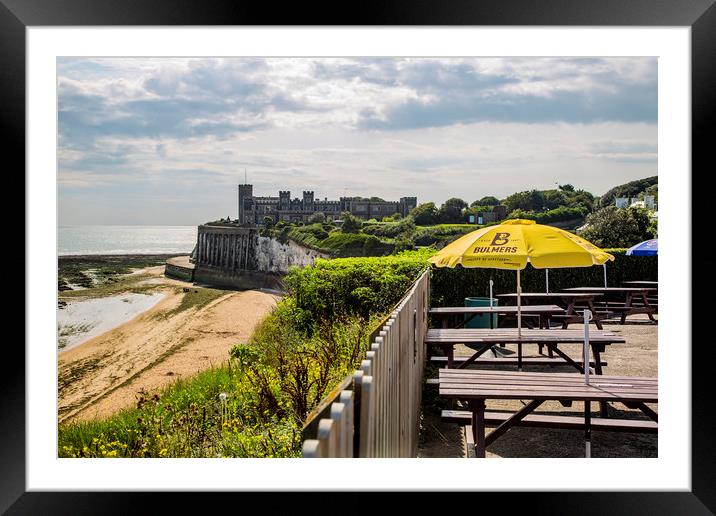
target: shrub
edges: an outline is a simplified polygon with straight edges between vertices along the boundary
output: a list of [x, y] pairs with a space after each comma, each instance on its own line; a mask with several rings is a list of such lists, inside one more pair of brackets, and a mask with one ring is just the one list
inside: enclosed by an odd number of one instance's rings
[[[397, 302], [420, 273], [428, 267], [427, 258], [435, 250], [424, 250], [384, 257], [352, 258], [329, 260], [317, 260], [312, 267], [291, 270], [284, 280], [291, 294], [295, 298], [297, 307], [310, 313], [312, 320], [320, 320], [340, 314], [348, 314], [359, 315], [366, 318], [375, 313], [383, 313]], [[369, 289], [374, 295], [369, 295], [368, 291], [355, 289]]]
[[645, 240], [652, 238], [653, 234], [649, 230], [650, 220], [644, 209], [621, 209], [614, 206], [608, 206], [589, 215], [586, 220], [587, 227], [579, 235], [600, 247], [629, 247]]
[[361, 228], [363, 224], [362, 220], [355, 216], [349, 212], [344, 212], [341, 214], [341, 218], [343, 221], [341, 228], [343, 232], [349, 233], [353, 233], [358, 232]]
[[308, 219], [309, 223], [321, 223], [325, 222], [325, 216], [323, 212], [317, 212], [313, 214]]
[[515, 210], [510, 213], [508, 218], [513, 219], [526, 219], [533, 220], [541, 224], [547, 224], [551, 222], [558, 222], [585, 218], [589, 210], [585, 206], [567, 207], [563, 206], [550, 210], [541, 212], [527, 211], [519, 209]]
[[415, 232], [416, 228], [415, 223], [412, 218], [407, 217], [398, 222], [394, 222], [382, 224], [377, 224], [363, 228], [364, 233], [387, 238], [395, 238], [402, 235], [409, 236]]
[[438, 223], [440, 218], [438, 210], [433, 202], [425, 203], [419, 205], [410, 212], [410, 217], [419, 225], [429, 225]]

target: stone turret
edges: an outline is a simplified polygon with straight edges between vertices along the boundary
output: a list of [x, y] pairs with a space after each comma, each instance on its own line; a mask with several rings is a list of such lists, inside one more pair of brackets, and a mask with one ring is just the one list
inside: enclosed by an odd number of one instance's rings
[[313, 211], [314, 201], [314, 192], [312, 191], [303, 191], [303, 200], [302, 202], [303, 206], [303, 210], [306, 210]]
[[400, 212], [402, 216], [407, 216], [409, 212], [417, 206], [417, 197], [401, 197], [399, 202]]
[[290, 191], [279, 191], [279, 210], [286, 210], [290, 209], [291, 202]]
[[253, 223], [253, 185], [247, 184], [238, 184], [238, 219], [240, 224], [246, 224]]

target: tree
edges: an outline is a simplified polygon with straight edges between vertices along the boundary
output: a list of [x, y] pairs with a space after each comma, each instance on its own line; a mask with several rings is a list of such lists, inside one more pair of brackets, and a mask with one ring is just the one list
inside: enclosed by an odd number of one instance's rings
[[594, 207], [596, 203], [594, 196], [590, 193], [583, 190], [578, 190], [574, 192], [567, 195], [566, 204], [567, 207], [584, 207], [588, 210], [591, 211]]
[[531, 207], [530, 209], [534, 211], [542, 211], [545, 209], [545, 205], [544, 192], [537, 190], [531, 190], [529, 193]]
[[608, 206], [589, 215], [586, 220], [586, 227], [579, 235], [600, 247], [629, 247], [652, 237], [648, 229], [650, 224], [644, 224], [643, 214], [631, 209], [620, 209], [615, 206]]
[[309, 223], [321, 223], [325, 222], [325, 214], [322, 212], [316, 212], [310, 216], [308, 220], [309, 220]]
[[346, 211], [341, 214], [341, 218], [343, 221], [341, 228], [343, 232], [350, 233], [357, 233], [361, 228], [363, 224], [362, 220], [350, 213]]
[[574, 186], [570, 184], [567, 184], [563, 185], [558, 185], [559, 189], [566, 192], [574, 192], [575, 190]]
[[439, 217], [443, 222], [450, 223], [458, 223], [463, 222], [463, 211], [468, 205], [464, 200], [457, 198], [450, 198], [444, 202], [439, 211]]
[[533, 211], [532, 199], [529, 191], [521, 191], [513, 194], [507, 197], [504, 201], [508, 212], [511, 212], [517, 210]]
[[473, 204], [487, 206], [495, 206], [500, 204], [500, 202], [496, 197], [492, 196], [486, 196], [479, 200], [474, 202]]
[[389, 216], [385, 216], [382, 218], [382, 222], [393, 222], [398, 221], [403, 218], [401, 214], [397, 212]]
[[438, 211], [433, 202], [427, 202], [419, 205], [411, 211], [409, 215], [413, 218], [414, 222], [419, 225], [432, 225], [437, 223], [439, 219]]
[[559, 190], [547, 190], [543, 192], [543, 209], [550, 210], [566, 205], [567, 200], [567, 196], [563, 192]]
[[652, 232], [650, 229], [652, 222], [649, 211], [644, 208], [634, 207], [629, 207], [627, 210], [631, 218], [633, 218], [637, 226], [637, 232], [645, 237], [641, 241], [652, 238]]
[[268, 229], [269, 229], [273, 228], [274, 224], [274, 222], [273, 218], [269, 216], [265, 216], [263, 219], [263, 225]]
[[470, 206], [470, 207], [466, 209], [466, 214], [476, 214], [482, 212], [492, 212], [493, 210], [493, 206], [487, 205], [480, 205], [472, 203], [474, 204]]

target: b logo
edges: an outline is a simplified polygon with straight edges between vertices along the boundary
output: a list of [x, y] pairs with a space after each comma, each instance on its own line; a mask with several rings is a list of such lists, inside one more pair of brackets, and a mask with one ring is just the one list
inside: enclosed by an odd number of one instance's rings
[[499, 232], [497, 233], [496, 233], [490, 245], [493, 246], [503, 246], [507, 244], [509, 240], [510, 233], [504, 232]]

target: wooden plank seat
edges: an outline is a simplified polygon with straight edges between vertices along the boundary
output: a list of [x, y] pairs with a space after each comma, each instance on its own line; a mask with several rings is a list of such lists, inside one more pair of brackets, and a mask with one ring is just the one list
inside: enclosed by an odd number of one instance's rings
[[[583, 345], [584, 337], [584, 330], [562, 329], [545, 329], [537, 330], [523, 329], [520, 335], [516, 329], [429, 329], [425, 338], [425, 344], [439, 346], [448, 358], [447, 367], [454, 368], [454, 345], [463, 344], [474, 349], [478, 348], [473, 356], [456, 367], [465, 367], [498, 344], [517, 344], [517, 359], [516, 364], [520, 370], [522, 366], [522, 346], [526, 344], [536, 344], [541, 347], [546, 346], [551, 355], [558, 355], [582, 373], [582, 365], [570, 357], [558, 346], [567, 345]], [[595, 362], [596, 375], [602, 374], [601, 354], [607, 345], [626, 342], [624, 338], [609, 331], [592, 331], [590, 335], [590, 342], [591, 352]]]
[[[429, 314], [442, 328], [464, 328], [470, 321], [487, 319], [491, 327], [493, 320], [491, 316], [499, 315], [498, 327], [503, 326], [507, 323], [516, 320], [517, 314], [517, 306], [506, 306], [480, 307], [438, 307], [429, 309]], [[564, 309], [556, 305], [528, 305], [521, 308], [523, 324], [529, 327], [546, 327], [552, 315], [565, 313]]]
[[[567, 329], [570, 324], [583, 324], [583, 315], [579, 314], [573, 314], [571, 315], [555, 315], [550, 318], [551, 320], [560, 324], [563, 329]], [[596, 323], [614, 317], [618, 314], [609, 310], [597, 310], [593, 315], [593, 319], [589, 322], [596, 325]]]
[[[522, 365], [535, 365], [564, 366], [571, 366], [562, 359], [557, 357], [522, 357]], [[517, 357], [500, 357], [498, 358], [477, 359], [472, 362], [478, 365], [512, 365], [516, 364]], [[431, 363], [444, 366], [448, 363], [448, 356], [430, 356]], [[458, 367], [468, 358], [454, 357], [453, 364]], [[603, 368], [609, 364], [605, 361], [600, 361]], [[596, 363], [590, 360], [590, 366], [595, 367]]]
[[[658, 425], [655, 421], [647, 420], [617, 419], [593, 417], [591, 421], [591, 429], [597, 431], [608, 431], [642, 433], [657, 433]], [[533, 413], [524, 417], [521, 421], [517, 422], [516, 426], [563, 429], [584, 429], [584, 416], [576, 416], [537, 414]], [[472, 412], [463, 410], [442, 410], [440, 421], [465, 425], [471, 424]], [[503, 423], [513, 416], [514, 413], [485, 411], [485, 425], [495, 426]]]

